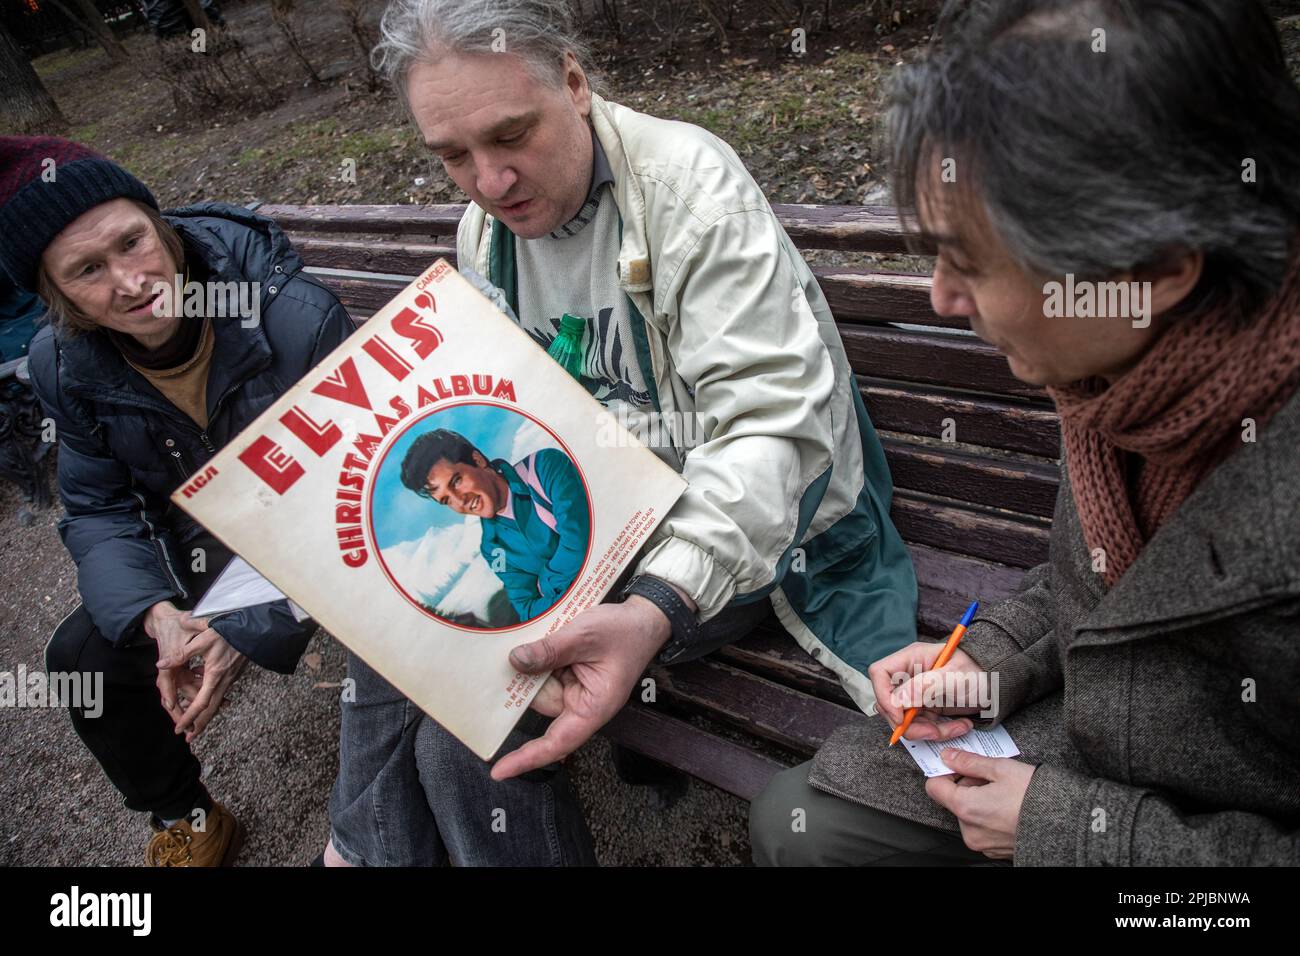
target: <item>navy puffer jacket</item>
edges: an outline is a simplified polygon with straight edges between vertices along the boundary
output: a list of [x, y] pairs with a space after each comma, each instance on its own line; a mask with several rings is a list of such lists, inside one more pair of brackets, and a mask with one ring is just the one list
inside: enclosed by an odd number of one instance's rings
[[[214, 318], [215, 343], [207, 390], [209, 425], [205, 431], [168, 401], [125, 361], [119, 350], [100, 331], [65, 337], [46, 326], [29, 348], [32, 385], [57, 430], [59, 490], [66, 512], [58, 531], [78, 568], [78, 584], [84, 605], [100, 632], [114, 644], [147, 639], [138, 625], [147, 608], [162, 600], [191, 598], [180, 570], [189, 568], [188, 544], [204, 530], [168, 500], [173, 491], [355, 330], [353, 322], [334, 294], [308, 275], [285, 234], [270, 220], [225, 203], [204, 203], [169, 212], [164, 216], [181, 234], [188, 260], [197, 255], [206, 265], [212, 281], [260, 282], [260, 321], [245, 328], [238, 317]], [[291, 673], [316, 625], [296, 622], [284, 600], [213, 618], [212, 626], [235, 648], [262, 667]]]

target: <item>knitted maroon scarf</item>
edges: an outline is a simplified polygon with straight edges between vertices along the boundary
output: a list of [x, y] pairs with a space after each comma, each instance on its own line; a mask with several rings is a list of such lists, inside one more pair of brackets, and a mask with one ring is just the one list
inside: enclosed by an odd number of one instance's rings
[[[1243, 443], [1243, 419], [1253, 419], [1259, 432], [1300, 385], [1300, 260], [1295, 260], [1281, 289], [1253, 319], [1243, 320], [1224, 310], [1174, 319], [1138, 363], [1108, 388], [1099, 378], [1049, 390], [1060, 414], [1071, 487], [1088, 549], [1104, 549], [1103, 580], [1112, 587], [1137, 558], [1144, 545], [1211, 471]], [[1133, 482], [1131, 464], [1140, 464]]]

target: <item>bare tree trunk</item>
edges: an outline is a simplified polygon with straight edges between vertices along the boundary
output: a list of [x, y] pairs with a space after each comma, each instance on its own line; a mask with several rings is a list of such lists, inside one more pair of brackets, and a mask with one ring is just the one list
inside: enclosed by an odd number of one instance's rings
[[69, 20], [87, 30], [94, 36], [111, 60], [117, 63], [126, 63], [129, 59], [129, 55], [124, 47], [104, 21], [101, 14], [92, 0], [71, 0], [76, 10], [69, 9], [68, 5], [59, 0], [50, 0], [51, 4], [61, 11]]
[[107, 54], [114, 62], [123, 63], [129, 61], [129, 55], [123, 45], [105, 22], [102, 15], [92, 0], [75, 0], [76, 5], [82, 13], [83, 18]]
[[370, 54], [378, 41], [376, 34], [366, 22], [371, 0], [337, 0], [348, 26], [349, 31], [358, 45], [367, 74], [369, 91], [373, 93], [380, 89], [382, 82], [372, 63]]
[[9, 131], [24, 134], [36, 132], [47, 133], [67, 127], [67, 122], [56, 103], [44, 86], [28, 58], [11, 35], [4, 23], [0, 20], [0, 89], [4, 89], [4, 96], [0, 98], [0, 115]]

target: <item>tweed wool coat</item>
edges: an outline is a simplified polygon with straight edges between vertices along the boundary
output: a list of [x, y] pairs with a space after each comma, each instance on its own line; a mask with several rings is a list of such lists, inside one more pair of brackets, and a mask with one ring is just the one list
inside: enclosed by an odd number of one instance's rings
[[[1277, 413], [1267, 427], [1215, 468], [1149, 542], [1115, 586], [1106, 591], [1083, 538], [1067, 474], [1063, 472], [1047, 563], [1029, 572], [1018, 595], [977, 615], [961, 647], [983, 667], [999, 674], [997, 716], [976, 726], [1003, 724], [1028, 762], [1037, 765], [1020, 812], [1014, 855], [1016, 865], [1300, 865], [1300, 510], [1300, 392]], [[926, 796], [923, 776], [902, 747], [887, 748], [888, 722], [878, 717], [832, 734], [814, 761], [809, 783], [817, 789], [916, 821], [956, 831], [957, 819]]]

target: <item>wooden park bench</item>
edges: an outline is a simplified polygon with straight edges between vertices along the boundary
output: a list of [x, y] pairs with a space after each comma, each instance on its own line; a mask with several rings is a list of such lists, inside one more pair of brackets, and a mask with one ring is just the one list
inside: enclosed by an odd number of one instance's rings
[[[946, 637], [970, 601], [996, 602], [1014, 591], [1025, 570], [1046, 560], [1049, 526], [1058, 484], [1059, 435], [1057, 417], [1044, 391], [1015, 380], [1001, 354], [971, 335], [966, 321], [939, 317], [930, 309], [928, 276], [857, 268], [813, 267], [837, 321], [869, 413], [883, 441], [895, 481], [892, 517], [912, 552], [920, 587], [918, 626], [923, 637]], [[773, 619], [756, 634], [699, 661], [654, 670], [656, 702], [641, 704], [639, 694], [604, 731], [607, 737], [743, 798], [752, 800], [774, 773], [808, 758], [837, 726], [865, 719], [832, 675], [795, 644]], [[315, 277], [332, 288], [358, 320], [372, 314], [439, 256], [455, 261], [454, 235], [463, 206], [262, 206], [256, 210], [284, 226]], [[776, 205], [775, 212], [799, 248], [891, 255], [908, 253], [892, 208]]]

